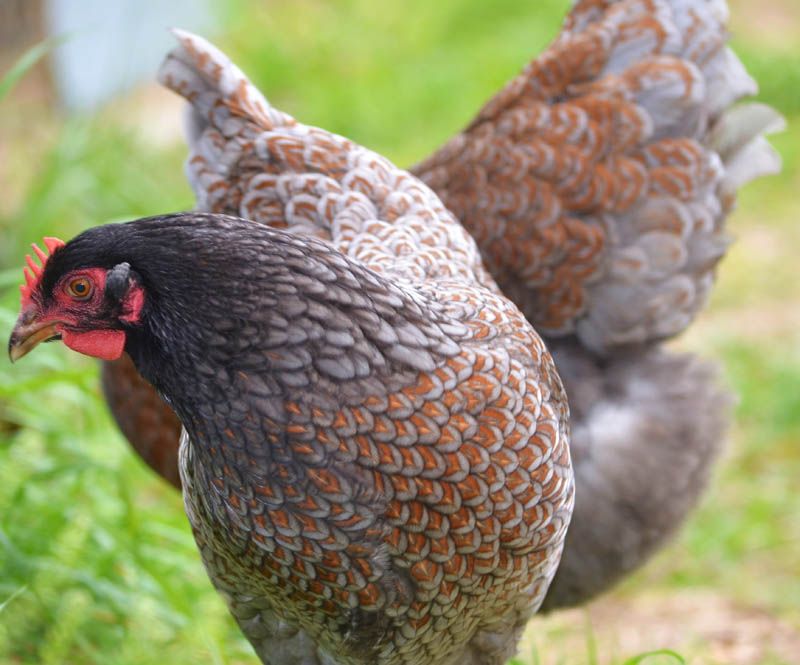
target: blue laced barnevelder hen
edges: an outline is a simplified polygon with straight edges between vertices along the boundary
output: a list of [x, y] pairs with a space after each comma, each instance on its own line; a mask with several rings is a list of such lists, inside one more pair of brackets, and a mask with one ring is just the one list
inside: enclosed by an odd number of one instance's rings
[[[705, 364], [661, 351], [659, 343], [683, 329], [701, 307], [726, 244], [723, 225], [739, 184], [777, 165], [761, 134], [777, 124], [776, 114], [761, 106], [727, 109], [755, 87], [726, 45], [724, 0], [586, 0], [577, 3], [559, 40], [488, 104], [471, 126], [414, 170], [420, 180], [349, 140], [300, 123], [272, 107], [224, 55], [199, 37], [178, 32], [179, 46], [166, 60], [160, 79], [191, 102], [189, 174], [202, 211], [93, 228], [65, 245], [48, 238], [40, 267], [32, 259], [9, 352], [17, 359], [43, 340], [56, 338], [80, 352], [106, 360], [104, 382], [113, 412], [134, 445], [166, 478], [182, 484], [189, 518], [210, 577], [265, 664], [500, 664], [513, 654], [521, 628], [543, 601], [548, 609], [586, 600], [638, 564], [675, 528], [697, 497], [721, 437], [726, 403]], [[577, 505], [555, 582], [574, 497], [569, 448], [576, 462]], [[568, 408], [556, 367], [568, 386], [574, 440], [568, 442]], [[544, 333], [556, 362], [528, 321]], [[493, 276], [526, 315], [500, 293]], [[185, 428], [177, 460], [178, 422]]]
[[221, 56], [201, 41], [191, 43], [218, 84], [240, 92], [235, 102], [276, 131], [253, 137], [255, 149], [273, 154], [275, 172], [258, 174], [265, 197], [279, 191], [288, 197], [274, 208], [330, 242], [222, 215], [189, 213], [92, 228], [44, 257], [43, 267], [31, 261], [20, 318], [10, 340], [10, 356], [17, 359], [42, 340], [59, 337], [72, 349], [110, 361], [126, 351], [140, 373], [168, 399], [186, 430], [179, 461], [186, 509], [209, 575], [264, 663], [502, 663], [514, 653], [517, 637], [542, 600], [558, 563], [572, 507], [573, 479], [569, 458], [567, 401], [549, 352], [522, 313], [501, 294], [482, 267], [475, 242], [427, 186], [381, 157], [342, 138], [289, 120], [269, 107], [228, 70], [213, 67]]

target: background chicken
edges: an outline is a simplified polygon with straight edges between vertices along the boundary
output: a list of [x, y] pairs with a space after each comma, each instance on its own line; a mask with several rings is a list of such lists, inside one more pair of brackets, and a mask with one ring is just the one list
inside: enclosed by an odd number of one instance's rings
[[[728, 399], [716, 386], [714, 368], [693, 358], [664, 351], [659, 342], [683, 330], [706, 301], [715, 268], [728, 243], [723, 224], [734, 203], [736, 188], [749, 179], [778, 169], [779, 161], [761, 134], [780, 127], [780, 116], [762, 104], [729, 108], [740, 97], [755, 92], [755, 85], [726, 44], [725, 3], [628, 1], [577, 3], [557, 41], [486, 105], [469, 127], [413, 170], [431, 186], [477, 240], [491, 274], [547, 339], [567, 388], [572, 414], [572, 450], [577, 476], [576, 508], [560, 570], [543, 605], [547, 609], [584, 602], [642, 563], [670, 535], [695, 504], [723, 438]], [[229, 213], [280, 227], [287, 194], [263, 186], [258, 175], [275, 169], [254, 146], [252, 133], [266, 130], [258, 110], [234, 103], [229, 85], [217, 90], [186, 74], [179, 64], [194, 57], [192, 51], [177, 51], [162, 69], [161, 80], [191, 101], [189, 176], [201, 209]], [[118, 424], [146, 461], [176, 485], [179, 422], [125, 358], [103, 368], [103, 385]], [[292, 228], [320, 235], [314, 224], [303, 218], [305, 207], [291, 218]], [[230, 117], [252, 120], [237, 135]], [[216, 64], [238, 77], [225, 61]]]

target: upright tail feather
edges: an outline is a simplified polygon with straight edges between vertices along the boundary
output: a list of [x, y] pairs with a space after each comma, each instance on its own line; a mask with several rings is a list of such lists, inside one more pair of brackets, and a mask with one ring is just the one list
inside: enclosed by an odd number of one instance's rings
[[159, 82], [187, 100], [185, 115], [185, 133], [192, 154], [186, 164], [186, 174], [196, 196], [198, 209], [239, 215], [237, 181], [231, 170], [241, 158], [240, 144], [225, 133], [235, 133], [243, 127], [261, 131], [296, 125], [294, 118], [270, 105], [260, 92], [228, 57], [211, 44], [186, 31], [174, 29], [179, 45], [168, 53], [158, 73]]

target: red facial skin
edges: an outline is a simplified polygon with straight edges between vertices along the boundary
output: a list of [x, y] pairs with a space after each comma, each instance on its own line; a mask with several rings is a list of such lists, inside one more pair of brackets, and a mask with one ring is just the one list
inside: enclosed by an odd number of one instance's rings
[[[122, 302], [121, 313], [115, 320], [108, 320], [103, 309], [107, 270], [100, 268], [87, 268], [72, 271], [61, 278], [53, 289], [52, 298], [46, 309], [41, 309], [41, 298], [37, 298], [35, 293], [29, 298], [23, 297], [23, 312], [29, 311], [38, 324], [54, 323], [54, 330], [61, 334], [64, 344], [77, 352], [104, 360], [115, 360], [122, 355], [126, 340], [125, 331], [113, 328], [119, 320], [128, 323], [138, 323], [144, 301], [144, 290], [135, 283], [131, 285]], [[86, 297], [77, 297], [69, 288], [74, 281], [82, 278], [89, 281], [90, 291]]]

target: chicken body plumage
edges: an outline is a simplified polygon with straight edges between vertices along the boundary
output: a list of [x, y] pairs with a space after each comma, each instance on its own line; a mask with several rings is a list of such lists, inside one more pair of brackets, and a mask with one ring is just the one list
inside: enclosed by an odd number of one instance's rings
[[[233, 336], [237, 351], [222, 382], [213, 339], [205, 337], [197, 349], [208, 361], [191, 357], [192, 368], [180, 366], [181, 381], [189, 388], [188, 405], [165, 386], [189, 434], [180, 451], [186, 509], [211, 580], [227, 599], [232, 612], [264, 663], [502, 663], [514, 653], [516, 638], [543, 598], [558, 561], [572, 506], [572, 478], [568, 453], [566, 401], [549, 354], [516, 308], [489, 289], [450, 277], [421, 284], [383, 280], [325, 246], [289, 236], [272, 256], [265, 248], [259, 265], [269, 265], [245, 298], [238, 294], [233, 315], [246, 312], [251, 335], [220, 317], [215, 323], [222, 355]], [[212, 392], [196, 404], [198, 388], [210, 384]], [[234, 229], [237, 260], [240, 256], [241, 227]]]
[[[298, 399], [295, 427], [305, 427], [304, 444], [311, 459], [325, 460], [325, 440], [333, 455], [380, 460], [386, 474], [377, 481], [349, 479], [361, 502], [336, 485], [296, 521], [286, 516], [279, 551], [265, 558], [274, 568], [259, 595], [252, 587], [252, 570], [227, 568], [241, 557], [231, 547], [231, 530], [213, 536], [214, 508], [203, 503], [214, 493], [207, 470], [199, 474], [206, 482], [198, 486], [193, 445], [185, 448], [183, 477], [189, 514], [212, 579], [229, 599], [233, 613], [265, 662], [291, 662], [299, 648], [307, 662], [325, 662], [319, 645], [341, 663], [481, 662], [502, 664], [514, 651], [517, 634], [542, 600], [558, 560], [573, 500], [567, 454], [567, 405], [547, 350], [522, 315], [502, 297], [483, 267], [474, 241], [424, 184], [377, 155], [341, 137], [302, 124], [272, 108], [220, 51], [192, 35], [180, 34], [181, 47], [170, 55], [160, 76], [194, 103], [195, 152], [188, 165], [201, 208], [246, 208], [248, 218], [304, 236], [324, 239], [348, 257], [404, 285], [416, 314], [413, 323], [379, 325], [395, 346], [395, 359], [425, 373], [392, 390], [392, 378], [371, 376], [356, 390], [359, 409], [324, 408], [314, 417]], [[326, 553], [324, 578], [309, 579], [313, 557], [320, 557], [318, 538], [338, 522], [363, 527], [357, 511], [382, 505], [389, 522], [404, 526], [389, 534], [384, 524], [356, 534], [345, 544], [361, 557]], [[432, 353], [435, 302], [450, 321], [468, 324], [446, 361]], [[310, 355], [344, 381], [369, 371], [368, 361]], [[336, 325], [336, 313], [324, 310], [275, 339], [278, 345], [318, 328]], [[395, 557], [397, 551], [404, 562], [380, 584], [371, 583], [370, 557]], [[332, 274], [315, 298], [337, 297], [339, 276]], [[239, 542], [258, 537], [258, 524], [244, 517]], [[319, 490], [295, 492], [293, 501], [313, 503]], [[291, 473], [282, 491], [296, 489], [297, 474]], [[404, 307], [398, 294], [387, 309]], [[236, 181], [226, 179], [228, 168], [237, 170]], [[301, 382], [296, 388], [308, 396], [310, 386]], [[465, 483], [465, 494], [458, 496], [457, 479]], [[329, 616], [311, 609], [322, 602]], [[353, 337], [346, 325], [341, 334], [346, 341]], [[305, 593], [311, 600], [290, 602]], [[251, 306], [264, 306], [263, 294]]]

